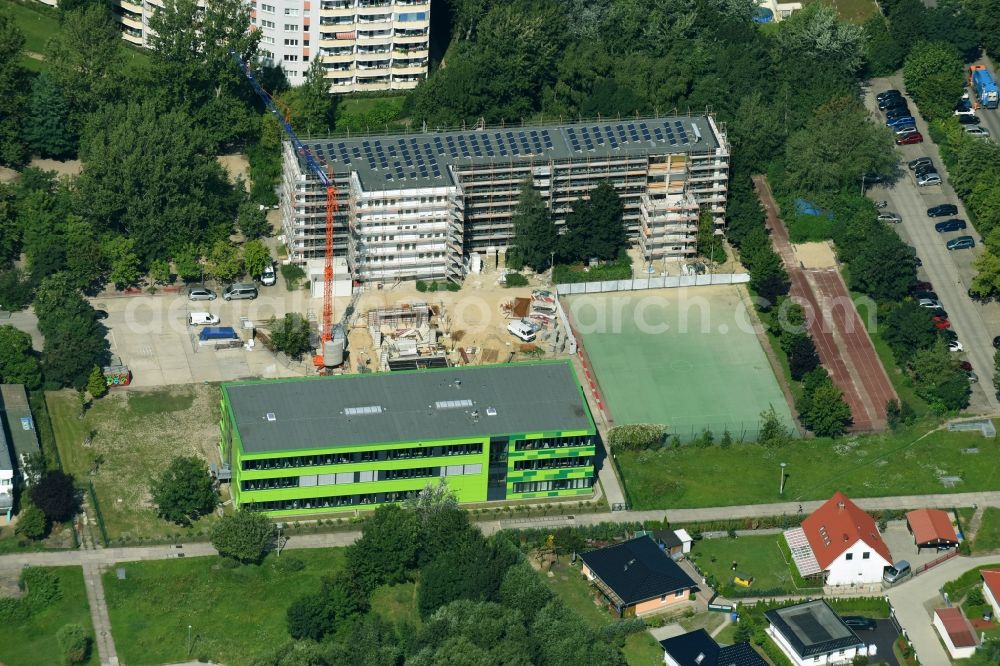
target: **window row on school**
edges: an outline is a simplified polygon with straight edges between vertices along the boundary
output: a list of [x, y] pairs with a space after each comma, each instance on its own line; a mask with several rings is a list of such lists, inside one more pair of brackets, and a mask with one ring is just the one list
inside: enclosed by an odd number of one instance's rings
[[422, 478], [476, 475], [482, 474], [482, 463], [472, 464], [400, 469], [396, 470], [373, 470], [327, 474], [319, 474], [244, 480], [239, 483], [242, 491], [251, 491], [347, 484]]
[[257, 459], [245, 459], [241, 461], [243, 470], [262, 470], [358, 463], [379, 461], [481, 454], [483, 449], [482, 443], [472, 443], [426, 447], [411, 447], [358, 452], [328, 453], [300, 456], [291, 456]]

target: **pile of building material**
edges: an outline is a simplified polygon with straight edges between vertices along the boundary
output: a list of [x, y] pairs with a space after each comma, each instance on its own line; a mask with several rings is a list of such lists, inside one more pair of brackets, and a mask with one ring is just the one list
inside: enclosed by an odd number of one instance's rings
[[439, 340], [441, 331], [437, 328], [438, 307], [419, 302], [390, 308], [380, 308], [367, 311], [368, 328], [374, 347], [378, 351], [380, 371], [422, 368], [427, 367], [446, 367], [445, 351]]

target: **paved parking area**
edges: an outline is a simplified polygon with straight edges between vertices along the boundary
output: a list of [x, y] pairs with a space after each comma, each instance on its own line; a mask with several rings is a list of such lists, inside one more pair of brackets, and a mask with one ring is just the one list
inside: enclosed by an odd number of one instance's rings
[[891, 521], [881, 536], [888, 546], [894, 562], [905, 560], [909, 562], [914, 570], [918, 569], [920, 566], [947, 554], [947, 552], [924, 548], [919, 554], [913, 538], [907, 529], [905, 521]]
[[304, 291], [291, 292], [265, 287], [257, 300], [227, 302], [219, 298], [214, 301], [190, 302], [185, 295], [167, 294], [96, 298], [92, 300], [94, 307], [108, 311], [109, 315], [105, 322], [112, 353], [120, 357], [133, 373], [133, 386], [140, 388], [197, 382], [212, 382], [248, 378], [267, 378], [297, 376], [312, 373], [308, 363], [287, 365], [278, 361], [277, 357], [259, 345], [249, 352], [244, 348], [220, 350], [197, 346], [198, 327], [187, 326], [188, 312], [204, 311], [219, 315], [221, 326], [234, 326], [245, 340], [250, 332], [239, 330], [242, 316], [260, 324], [273, 316], [281, 317], [288, 312], [308, 313], [318, 307]]
[[[902, 172], [898, 181], [888, 187], [871, 188], [868, 193], [874, 200], [885, 199], [890, 203], [888, 210], [901, 214], [902, 222], [894, 226], [903, 239], [915, 249], [923, 264], [919, 272], [921, 279], [931, 282], [949, 316], [952, 326], [965, 348], [965, 355], [980, 379], [974, 386], [969, 410], [978, 413], [994, 413], [1000, 410], [1000, 402], [995, 397], [992, 383], [993, 355], [992, 338], [1000, 333], [1000, 305], [993, 303], [985, 305], [972, 301], [967, 292], [975, 273], [971, 263], [983, 250], [979, 235], [973, 230], [947, 234], [938, 233], [934, 229], [936, 219], [928, 218], [926, 212], [929, 207], [950, 202], [958, 206], [960, 219], [969, 220], [969, 216], [948, 182], [948, 176], [936, 144], [931, 141], [926, 123], [918, 116], [916, 120], [918, 129], [924, 137], [924, 143], [897, 147]], [[942, 186], [918, 187], [905, 162], [921, 156], [931, 157], [945, 181]], [[890, 88], [903, 89], [901, 77], [873, 80], [865, 101], [876, 122], [884, 121], [875, 103], [874, 94]], [[947, 251], [945, 241], [963, 234], [971, 234], [977, 241], [977, 247], [971, 250]], [[910, 99], [911, 109], [917, 108]]]

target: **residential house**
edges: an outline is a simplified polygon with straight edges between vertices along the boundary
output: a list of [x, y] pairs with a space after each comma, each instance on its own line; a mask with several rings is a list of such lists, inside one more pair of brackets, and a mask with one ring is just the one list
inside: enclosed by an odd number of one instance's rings
[[992, 607], [995, 618], [1000, 618], [1000, 570], [984, 570], [980, 572], [983, 580], [983, 593], [984, 597]]
[[685, 602], [697, 588], [695, 581], [646, 534], [621, 543], [582, 554], [583, 565], [581, 571], [615, 607], [620, 617], [653, 613]]
[[941, 549], [953, 548], [958, 546], [958, 538], [949, 513], [939, 509], [919, 509], [906, 513], [907, 526], [914, 538], [918, 554], [922, 548]]
[[960, 609], [956, 607], [935, 609], [932, 623], [940, 635], [949, 653], [953, 659], [964, 659], [972, 657], [978, 645], [978, 642], [975, 631]]
[[829, 664], [848, 664], [858, 655], [869, 655], [869, 651], [865, 644], [824, 599], [819, 599], [768, 611], [764, 614], [769, 622], [767, 632], [795, 666], [813, 666]]
[[873, 519], [840, 491], [804, 520], [800, 527], [787, 530], [784, 535], [800, 574], [804, 577], [825, 574], [825, 584], [831, 586], [881, 583], [885, 567], [892, 565], [892, 556]]
[[664, 651], [664, 661], [667, 666], [767, 666], [767, 662], [746, 642], [721, 647], [704, 629], [700, 629], [660, 641]]

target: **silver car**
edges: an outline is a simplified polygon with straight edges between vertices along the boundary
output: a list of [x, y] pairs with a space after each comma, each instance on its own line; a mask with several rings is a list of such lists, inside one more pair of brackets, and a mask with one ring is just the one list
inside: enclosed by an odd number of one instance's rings
[[966, 126], [964, 129], [965, 133], [974, 136], [982, 138], [989, 138], [991, 135], [988, 129], [982, 127], [977, 125], [972, 126]]
[[917, 182], [918, 186], [940, 185], [942, 181], [938, 173], [930, 172], [917, 177]]
[[192, 301], [196, 301], [209, 300], [207, 301], [215, 300], [217, 297], [216, 293], [212, 290], [204, 287], [194, 287], [189, 290], [188, 298]]

